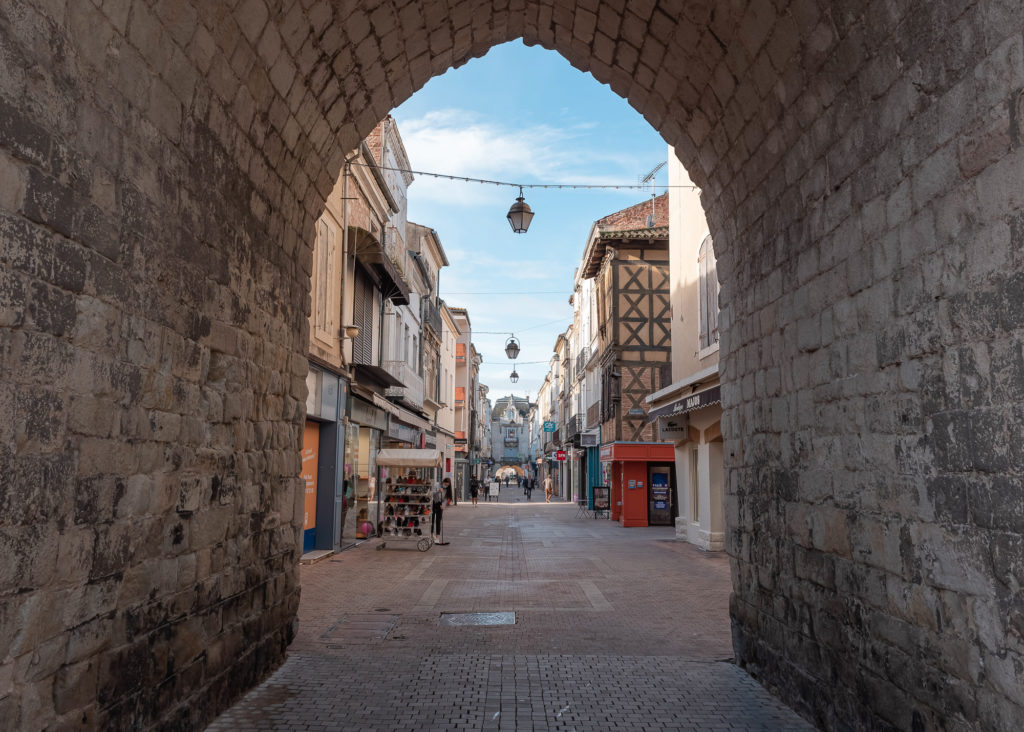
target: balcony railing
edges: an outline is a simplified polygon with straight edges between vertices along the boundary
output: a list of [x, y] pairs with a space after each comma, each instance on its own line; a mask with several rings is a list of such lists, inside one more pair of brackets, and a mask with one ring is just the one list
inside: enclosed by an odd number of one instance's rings
[[440, 337], [442, 332], [442, 318], [440, 309], [435, 301], [429, 298], [422, 299], [423, 307], [422, 318], [424, 325], [431, 327], [435, 334]]
[[571, 440], [579, 434], [583, 430], [581, 415], [574, 415], [568, 419], [565, 426], [565, 440]]
[[584, 347], [578, 354], [575, 361], [575, 375], [577, 379], [582, 378], [585, 374], [585, 368], [590, 356], [590, 351], [589, 347]]
[[423, 379], [404, 361], [391, 360], [384, 362], [384, 367], [387, 372], [403, 383], [403, 387], [389, 387], [384, 394], [389, 397], [399, 398], [415, 408], [419, 409], [423, 407], [424, 389]]

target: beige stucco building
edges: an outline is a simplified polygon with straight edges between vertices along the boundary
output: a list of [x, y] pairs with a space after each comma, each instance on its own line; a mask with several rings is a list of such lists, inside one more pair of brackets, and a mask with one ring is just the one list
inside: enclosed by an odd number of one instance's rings
[[671, 147], [669, 153], [669, 224], [672, 363], [672, 384], [647, 396], [651, 416], [657, 424], [661, 438], [674, 442], [679, 512], [676, 522], [676, 537], [707, 550], [719, 551], [724, 548], [723, 494], [724, 490], [720, 393], [718, 366], [718, 284], [713, 246], [697, 189], [684, 187], [693, 184]]

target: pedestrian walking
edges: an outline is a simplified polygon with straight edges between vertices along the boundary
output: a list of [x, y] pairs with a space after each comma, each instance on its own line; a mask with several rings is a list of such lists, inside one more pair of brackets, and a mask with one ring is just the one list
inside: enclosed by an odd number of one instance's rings
[[446, 506], [450, 506], [452, 503], [452, 486], [450, 478], [445, 477], [442, 482], [443, 489]]
[[470, 492], [472, 504], [474, 506], [478, 504], [479, 484], [478, 480], [475, 476], [471, 478], [470, 485]]
[[528, 501], [532, 501], [533, 479], [528, 477], [524, 479], [525, 487], [525, 493]]
[[553, 491], [553, 482], [550, 474], [544, 479], [543, 486], [544, 484], [545, 499], [547, 503], [551, 502]]
[[434, 543], [441, 544], [441, 538], [444, 493], [444, 489], [440, 483], [435, 482], [431, 492], [431, 532]]

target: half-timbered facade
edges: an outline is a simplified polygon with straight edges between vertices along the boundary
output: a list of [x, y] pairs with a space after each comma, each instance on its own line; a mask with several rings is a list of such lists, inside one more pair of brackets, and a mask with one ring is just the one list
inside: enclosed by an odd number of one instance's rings
[[[672, 459], [672, 443], [661, 444], [656, 426], [648, 421], [646, 396], [670, 382], [668, 371], [671, 358], [671, 314], [668, 237], [668, 197], [662, 195], [602, 218], [593, 224], [582, 262], [581, 276], [594, 279], [598, 332], [596, 360], [601, 372], [601, 394], [599, 414], [604, 461], [612, 464], [610, 482], [621, 490], [634, 491], [623, 498], [620, 520], [624, 525], [646, 525], [651, 521], [671, 523], [673, 503], [649, 496], [646, 464]], [[632, 470], [636, 474], [632, 479], [623, 477]], [[623, 462], [638, 463], [627, 470]]]
[[645, 397], [660, 383], [664, 369], [671, 356], [671, 311], [669, 277], [667, 197], [662, 196], [600, 219], [594, 224], [583, 262], [582, 276], [595, 279], [598, 337], [598, 361], [603, 374], [600, 414], [603, 441], [655, 441], [657, 436], [646, 418]]

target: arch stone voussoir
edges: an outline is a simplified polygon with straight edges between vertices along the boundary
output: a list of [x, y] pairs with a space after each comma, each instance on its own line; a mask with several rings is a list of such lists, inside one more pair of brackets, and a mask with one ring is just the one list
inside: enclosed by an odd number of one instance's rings
[[555, 51], [626, 98], [671, 144], [700, 188], [718, 256], [727, 532], [734, 581], [731, 611], [736, 661], [820, 726], [847, 729], [1017, 729], [1024, 719], [1024, 503], [1024, 146], [1024, 43], [1020, 2], [761, 0], [728, 2], [545, 0], [176, 0], [5, 0], [0, 6], [0, 542], [0, 715], [18, 728], [199, 727], [282, 662], [296, 619], [301, 520], [300, 443], [305, 410], [311, 234], [346, 156], [388, 111], [436, 76], [514, 38]]

